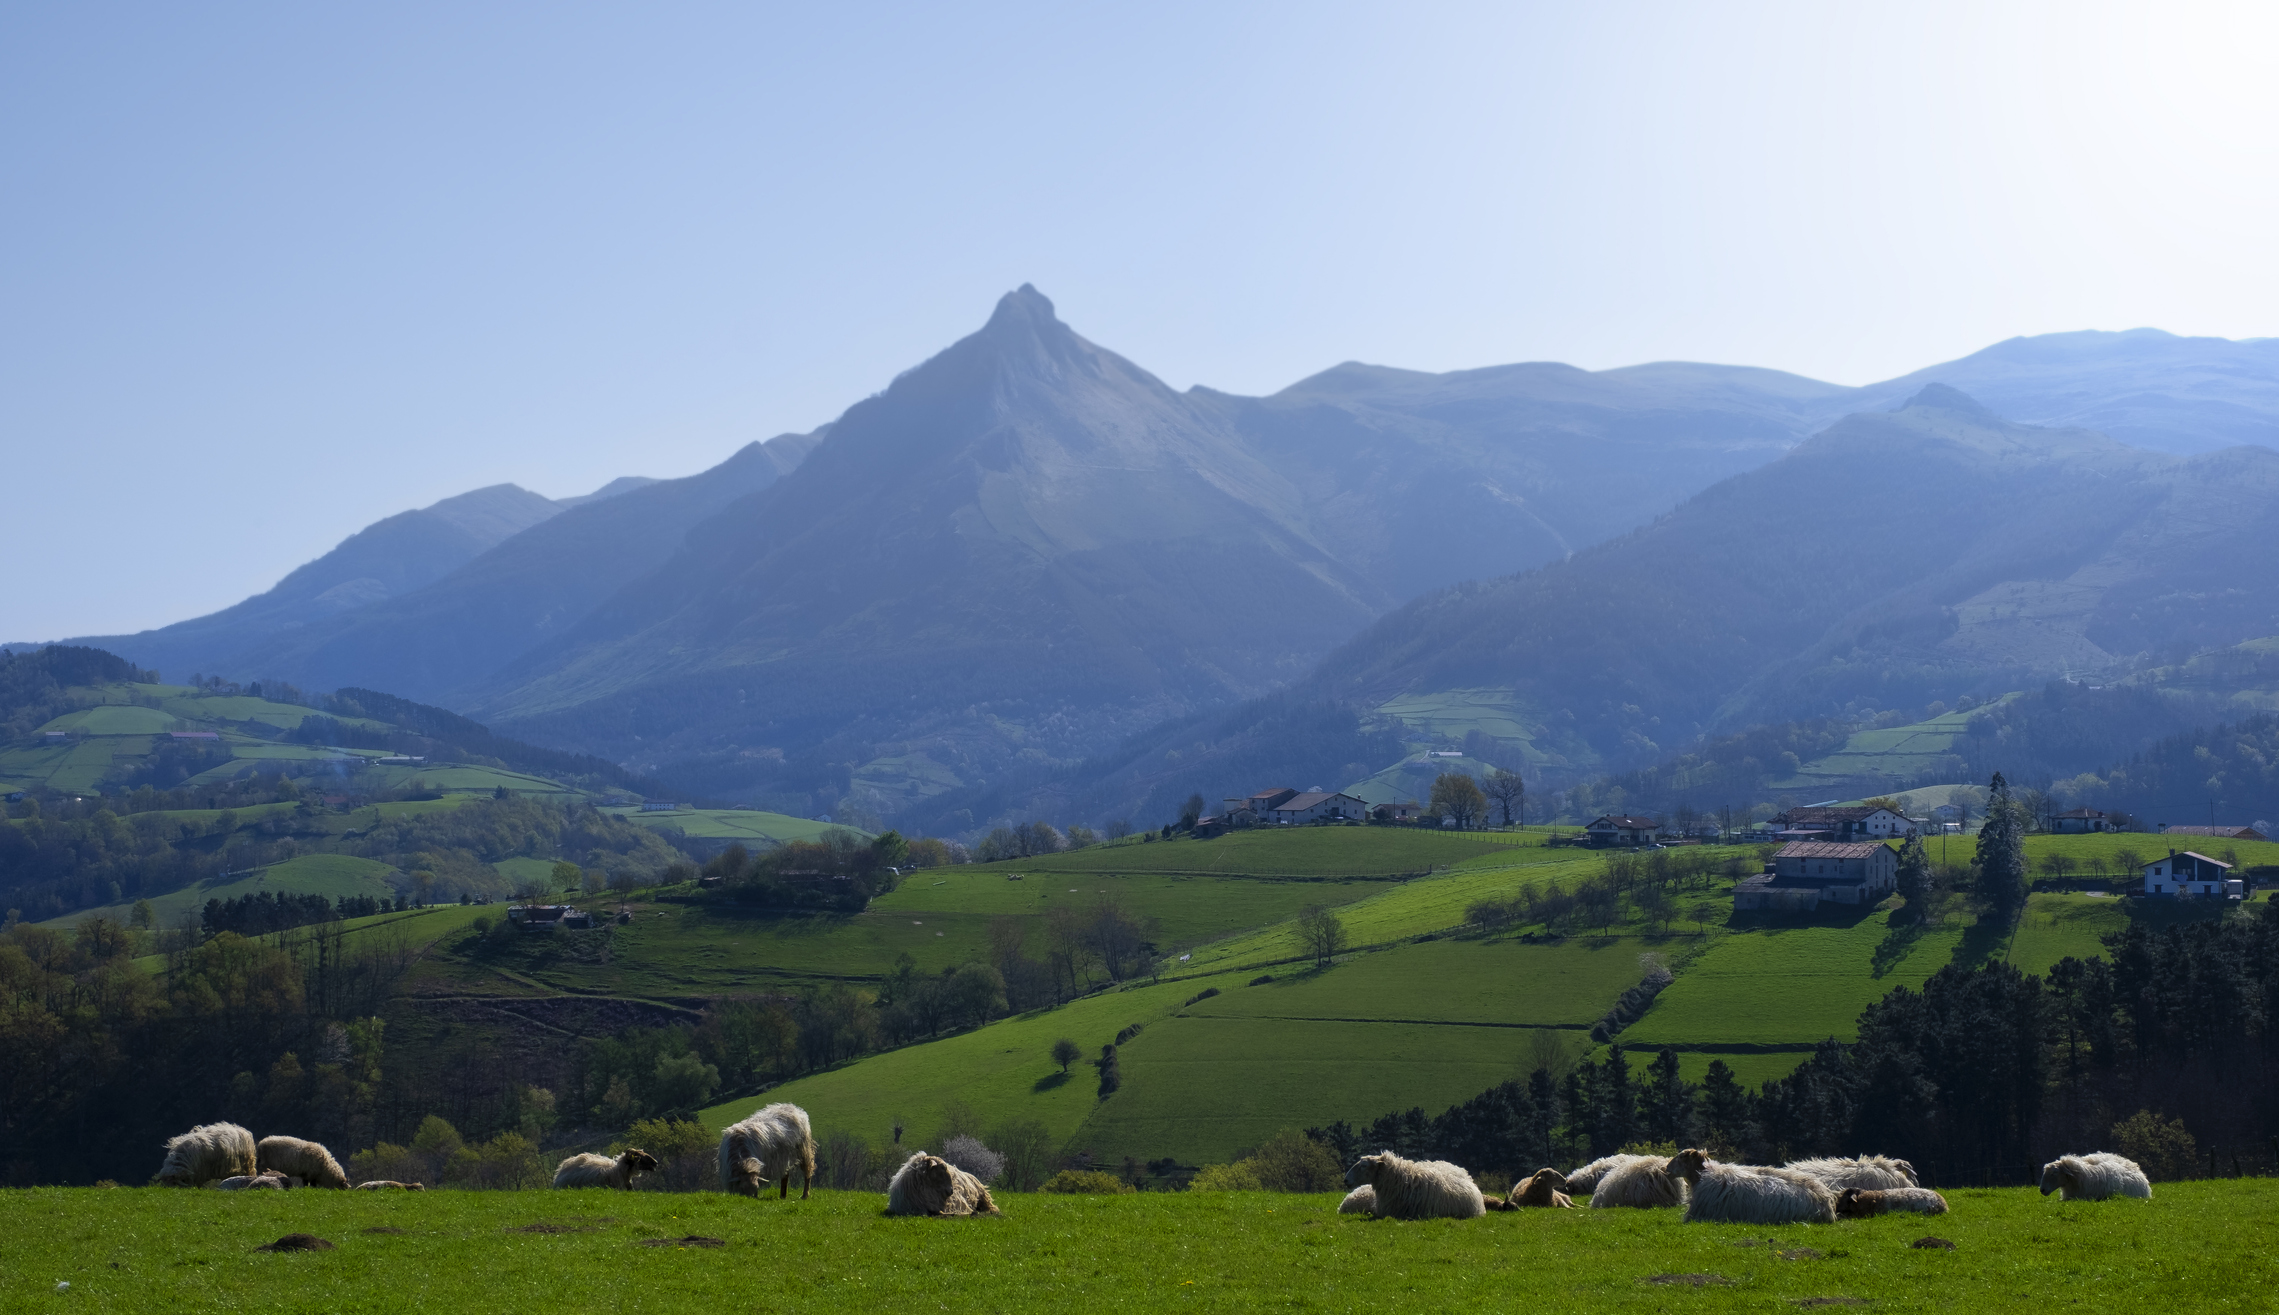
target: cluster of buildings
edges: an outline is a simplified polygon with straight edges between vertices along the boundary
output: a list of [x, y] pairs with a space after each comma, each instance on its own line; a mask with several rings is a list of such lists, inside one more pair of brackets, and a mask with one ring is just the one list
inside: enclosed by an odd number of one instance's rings
[[[1221, 812], [1197, 819], [1193, 833], [1204, 838], [1231, 829], [1268, 825], [1297, 825], [1321, 822], [1370, 820], [1373, 806], [1355, 797], [1339, 792], [1317, 790], [1301, 791], [1287, 787], [1273, 787], [1245, 796], [1223, 798]], [[1384, 816], [1377, 820], [1408, 820]]]

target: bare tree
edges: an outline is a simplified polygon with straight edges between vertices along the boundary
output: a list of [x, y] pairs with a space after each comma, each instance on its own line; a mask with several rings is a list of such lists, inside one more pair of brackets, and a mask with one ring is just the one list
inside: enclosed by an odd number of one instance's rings
[[1498, 806], [1504, 827], [1513, 826], [1515, 813], [1524, 827], [1525, 787], [1523, 778], [1517, 773], [1499, 767], [1490, 773], [1482, 787], [1487, 798]]
[[1300, 912], [1296, 921], [1297, 935], [1306, 952], [1313, 955], [1317, 966], [1325, 966], [1348, 945], [1347, 933], [1341, 919], [1332, 911], [1320, 905], [1309, 905]]

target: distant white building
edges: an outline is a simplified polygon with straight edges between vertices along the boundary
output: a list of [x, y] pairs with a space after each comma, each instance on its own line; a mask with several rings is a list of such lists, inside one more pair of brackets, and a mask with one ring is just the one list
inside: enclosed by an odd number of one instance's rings
[[1735, 887], [1735, 910], [1805, 911], [1824, 903], [1851, 905], [1873, 904], [1892, 892], [1896, 885], [1896, 854], [1882, 842], [1793, 841], [1776, 852], [1770, 872], [1743, 881]]
[[2107, 832], [2114, 829], [2109, 815], [2102, 811], [2084, 807], [2057, 814], [2053, 819], [2054, 831], [2059, 834], [2074, 834]]
[[1340, 792], [1307, 791], [1293, 795], [1272, 807], [1269, 814], [1271, 821], [1293, 825], [1328, 820], [1365, 820], [1370, 806], [1364, 801]]
[[1593, 846], [1639, 846], [1653, 843], [1660, 826], [1655, 819], [1625, 815], [1602, 815], [1584, 826], [1585, 835]]
[[2144, 893], [2148, 895], [2174, 897], [2244, 897], [2244, 882], [2231, 878], [2231, 865], [2195, 852], [2171, 850], [2167, 856], [2146, 864], [2143, 869]]

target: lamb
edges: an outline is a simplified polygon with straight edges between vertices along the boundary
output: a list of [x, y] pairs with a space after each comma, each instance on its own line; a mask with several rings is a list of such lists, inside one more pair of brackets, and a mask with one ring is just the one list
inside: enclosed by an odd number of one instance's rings
[[2103, 1200], [2115, 1196], [2151, 1199], [2151, 1185], [2143, 1171], [2134, 1161], [2112, 1153], [2099, 1152], [2082, 1155], [2067, 1155], [2044, 1165], [2040, 1181], [2040, 1191], [2045, 1196], [2054, 1191], [2061, 1192], [2061, 1200]]
[[657, 1171], [659, 1163], [652, 1155], [638, 1148], [629, 1148], [614, 1159], [591, 1153], [581, 1153], [564, 1159], [559, 1165], [553, 1183], [554, 1188], [606, 1187], [629, 1191], [633, 1177], [640, 1173]]
[[424, 1190], [424, 1184], [419, 1182], [404, 1182], [393, 1180], [369, 1180], [356, 1185], [356, 1190], [399, 1190], [420, 1191]]
[[257, 1162], [263, 1171], [286, 1173], [302, 1178], [310, 1185], [345, 1190], [350, 1186], [347, 1177], [329, 1151], [318, 1143], [287, 1136], [269, 1136], [261, 1139], [257, 1147]]
[[1376, 1200], [1374, 1186], [1367, 1184], [1363, 1184], [1349, 1192], [1341, 1201], [1337, 1212], [1341, 1214], [1351, 1214], [1372, 1215], [1376, 1214]]
[[1949, 1207], [1943, 1197], [1936, 1191], [1919, 1187], [1909, 1187], [1885, 1189], [1866, 1189], [1847, 1187], [1837, 1196], [1836, 1211], [1838, 1218], [1851, 1219], [1868, 1218], [1885, 1213], [1900, 1212], [1934, 1215], [1947, 1213]]
[[229, 1177], [255, 1175], [257, 1165], [256, 1148], [251, 1132], [241, 1126], [227, 1122], [199, 1126], [165, 1143], [166, 1157], [156, 1178], [161, 1185], [194, 1187]]
[[234, 1176], [216, 1183], [216, 1189], [233, 1191], [251, 1189], [262, 1190], [285, 1190], [304, 1185], [297, 1179], [288, 1175], [271, 1173], [249, 1176]]
[[1835, 1196], [1818, 1177], [1786, 1168], [1729, 1165], [1713, 1162], [1700, 1149], [1687, 1149], [1667, 1162], [1669, 1176], [1685, 1180], [1691, 1190], [1685, 1221], [1766, 1224], [1835, 1222]]
[[1601, 1180], [1613, 1169], [1630, 1163], [1649, 1162], [1659, 1165], [1667, 1162], [1659, 1157], [1624, 1154], [1615, 1154], [1594, 1160], [1565, 1175], [1569, 1191], [1574, 1194], [1593, 1194]]
[[1411, 1220], [1431, 1218], [1477, 1218], [1486, 1214], [1486, 1202], [1479, 1188], [1466, 1170], [1445, 1161], [1409, 1161], [1388, 1150], [1360, 1158], [1345, 1175], [1348, 1187], [1373, 1186], [1373, 1215]]
[[1646, 1157], [1639, 1157], [1613, 1167], [1600, 1178], [1589, 1200], [1592, 1208], [1673, 1208], [1685, 1206], [1687, 1200], [1685, 1184], [1669, 1172], [1668, 1162]]
[[915, 1153], [894, 1173], [889, 1185], [887, 1214], [901, 1216], [964, 1216], [1001, 1214], [986, 1186], [979, 1179], [942, 1158], [923, 1152]]
[[1544, 1168], [1513, 1186], [1505, 1200], [1508, 1208], [1572, 1208], [1571, 1196], [1565, 1190], [1569, 1185], [1568, 1180], [1556, 1169]]
[[765, 1106], [723, 1132], [718, 1149], [722, 1190], [755, 1198], [771, 1178], [779, 1184], [779, 1200], [788, 1197], [788, 1179], [793, 1168], [802, 1176], [802, 1199], [807, 1200], [815, 1170], [815, 1145], [807, 1113], [795, 1104], [777, 1103]]
[[1910, 1161], [1877, 1155], [1846, 1158], [1819, 1158], [1791, 1161], [1784, 1167], [1819, 1178], [1833, 1191], [1840, 1192], [1848, 1188], [1873, 1189], [1899, 1189], [1917, 1187], [1919, 1180]]

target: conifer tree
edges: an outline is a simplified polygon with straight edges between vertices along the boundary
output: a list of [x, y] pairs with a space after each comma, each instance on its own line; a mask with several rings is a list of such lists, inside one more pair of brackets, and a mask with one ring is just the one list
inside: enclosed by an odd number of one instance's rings
[[1906, 900], [1904, 916], [1907, 921], [1921, 923], [1928, 919], [1931, 890], [1930, 864], [1921, 838], [1910, 836], [1904, 842], [1897, 857], [1896, 892]]
[[1979, 890], [1991, 906], [2005, 917], [2014, 916], [2026, 900], [2027, 868], [2024, 850], [2025, 812], [2012, 798], [2006, 779], [1997, 771], [1990, 783], [1990, 795], [1977, 841], [1976, 858], [1979, 871]]

